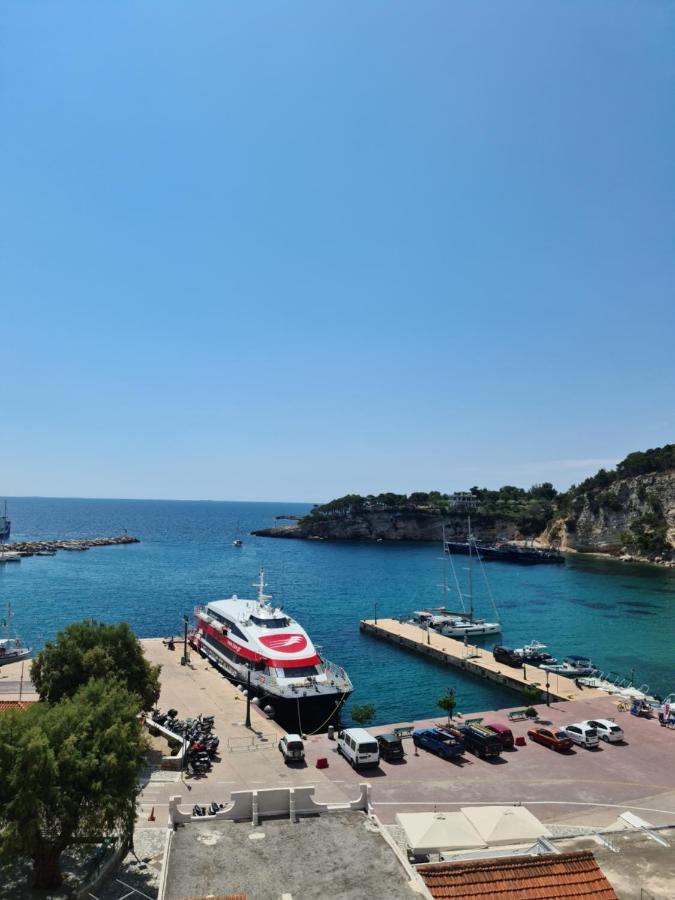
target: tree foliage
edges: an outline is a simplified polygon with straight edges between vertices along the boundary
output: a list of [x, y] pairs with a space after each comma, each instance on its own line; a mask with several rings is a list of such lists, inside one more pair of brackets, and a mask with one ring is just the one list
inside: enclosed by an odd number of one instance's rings
[[0, 854], [7, 858], [26, 857], [33, 861], [35, 888], [53, 888], [61, 883], [59, 859], [62, 852], [75, 842], [95, 842], [114, 832], [131, 833], [135, 821], [139, 771], [145, 746], [137, 716], [138, 708], [137, 697], [116, 682], [93, 680], [57, 704], [37, 703], [23, 711], [9, 712], [0, 717]]
[[449, 690], [438, 699], [437, 704], [440, 708], [446, 712], [449, 720], [452, 719], [452, 715], [456, 705], [456, 697], [453, 690]]
[[71, 696], [90, 679], [114, 679], [139, 697], [138, 708], [149, 710], [156, 704], [160, 690], [159, 677], [160, 667], [151, 665], [144, 657], [141, 646], [127, 623], [105, 624], [91, 619], [72, 624], [58, 633], [55, 641], [49, 641], [36, 657], [31, 667], [31, 678], [41, 699], [54, 703]]
[[375, 717], [376, 711], [374, 705], [370, 703], [368, 703], [361, 705], [353, 705], [350, 712], [351, 717], [358, 725], [365, 726], [371, 723]]

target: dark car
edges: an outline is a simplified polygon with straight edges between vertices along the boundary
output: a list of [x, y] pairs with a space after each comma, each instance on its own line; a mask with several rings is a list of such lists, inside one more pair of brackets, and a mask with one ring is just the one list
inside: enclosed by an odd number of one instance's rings
[[439, 728], [433, 728], [429, 729], [421, 729], [413, 731], [413, 742], [416, 747], [421, 747], [430, 752], [445, 758], [448, 758], [463, 754], [465, 747], [464, 743], [455, 736]]
[[441, 730], [445, 731], [457, 739], [463, 742], [467, 750], [481, 758], [494, 758], [500, 756], [503, 746], [497, 734], [484, 726], [476, 725], [441, 726]]
[[496, 734], [499, 738], [504, 749], [510, 750], [514, 748], [515, 745], [513, 733], [507, 726], [499, 723], [487, 723], [485, 727]]
[[560, 752], [572, 749], [573, 743], [571, 739], [562, 731], [558, 731], [554, 732], [545, 728], [537, 728], [535, 729], [529, 729], [527, 733], [531, 741], [536, 742]]
[[499, 645], [494, 647], [493, 652], [493, 656], [496, 661], [515, 668], [523, 667], [523, 661], [520, 655], [513, 650]]
[[388, 762], [395, 761], [403, 759], [405, 755], [402, 742], [400, 736], [393, 733], [387, 733], [376, 736], [377, 742], [379, 746], [380, 758]]

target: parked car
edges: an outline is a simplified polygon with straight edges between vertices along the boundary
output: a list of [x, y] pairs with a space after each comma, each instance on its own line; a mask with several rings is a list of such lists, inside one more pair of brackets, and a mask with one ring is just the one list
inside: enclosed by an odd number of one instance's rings
[[588, 749], [594, 749], [598, 747], [599, 743], [599, 738], [596, 729], [585, 722], [577, 722], [562, 727], [562, 729], [573, 742]]
[[282, 737], [279, 742], [278, 747], [283, 756], [286, 763], [291, 762], [299, 762], [305, 759], [305, 755], [304, 744], [299, 734], [287, 734]]
[[338, 753], [342, 754], [354, 768], [361, 766], [375, 766], [379, 764], [379, 746], [377, 740], [363, 728], [352, 728], [343, 730], [338, 733], [337, 746]]
[[388, 762], [395, 761], [403, 759], [405, 755], [403, 746], [400, 735], [392, 733], [386, 733], [377, 736], [376, 740], [379, 746], [380, 757]]
[[456, 756], [463, 754], [465, 747], [464, 743], [456, 737], [444, 730], [437, 728], [430, 728], [428, 729], [418, 729], [413, 732], [413, 742], [416, 747], [420, 747], [430, 752], [447, 759]]
[[545, 728], [536, 728], [528, 730], [527, 734], [531, 741], [538, 743], [550, 748], [560, 751], [570, 750], [573, 745], [571, 738], [566, 735], [563, 731], [558, 731], [554, 732]]
[[621, 727], [617, 725], [614, 721], [606, 719], [600, 719], [598, 720], [587, 720], [584, 724], [596, 730], [599, 738], [607, 742], [620, 742], [624, 741], [624, 733]]
[[513, 733], [507, 726], [499, 723], [488, 723], [485, 727], [496, 734], [499, 738], [503, 748], [506, 750], [510, 750], [514, 748], [515, 744]]
[[498, 645], [493, 648], [493, 658], [498, 662], [504, 663], [509, 666], [516, 668], [523, 667], [523, 661], [520, 655], [515, 652], [515, 650]]
[[501, 754], [503, 746], [499, 736], [489, 729], [481, 725], [465, 725], [451, 726], [442, 726], [442, 730], [446, 731], [457, 739], [462, 741], [470, 752], [481, 758], [492, 758], [497, 757]]

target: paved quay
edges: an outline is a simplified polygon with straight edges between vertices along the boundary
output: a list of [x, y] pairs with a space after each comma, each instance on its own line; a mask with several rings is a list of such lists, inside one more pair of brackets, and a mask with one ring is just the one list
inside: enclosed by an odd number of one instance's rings
[[148, 818], [154, 806], [155, 827], [166, 827], [168, 797], [180, 793], [184, 805], [229, 801], [231, 791], [311, 784], [316, 787], [316, 799], [322, 802], [344, 802], [357, 796], [358, 786], [346, 792], [338, 780], [326, 777], [323, 770], [316, 769], [314, 764], [298, 767], [286, 766], [277, 748], [278, 741], [285, 731], [255, 706], [251, 705], [251, 729], [245, 728], [246, 700], [234, 685], [198, 654], [188, 647], [190, 655], [188, 666], [180, 665], [184, 644], [177, 642], [175, 651], [170, 651], [160, 639], [142, 639], [141, 643], [146, 656], [150, 661], [161, 665], [161, 693], [158, 705], [162, 711], [175, 707], [181, 720], [199, 715], [214, 715], [214, 730], [220, 737], [219, 756], [208, 775], [196, 777], [167, 770], [147, 771], [140, 803], [139, 824], [148, 826]]
[[0, 703], [23, 701], [30, 702], [39, 700], [38, 696], [30, 679], [30, 671], [32, 658], [26, 660], [12, 663], [8, 663], [0, 667]]
[[[602, 742], [597, 750], [574, 749], [564, 755], [527, 740], [525, 746], [502, 754], [498, 761], [481, 760], [469, 753], [457, 760], [445, 761], [420, 749], [416, 755], [411, 739], [404, 740], [407, 755], [404, 763], [382, 763], [376, 768], [355, 772], [337, 752], [335, 743], [322, 734], [307, 741], [307, 756], [310, 767], [320, 755], [330, 760], [326, 774], [350, 794], [361, 780], [371, 782], [374, 811], [385, 823], [393, 823], [396, 812], [451, 809], [462, 805], [523, 803], [545, 822], [591, 825], [606, 825], [614, 822], [619, 813], [629, 808], [653, 824], [675, 825], [675, 767], [671, 766], [675, 748], [675, 730], [661, 727], [656, 719], [637, 718], [617, 709], [616, 700], [605, 697], [536, 706], [541, 719], [550, 721], [554, 727], [589, 718], [613, 718], [625, 730], [626, 742], [614, 746]], [[530, 720], [508, 721], [508, 710], [467, 713], [464, 718], [482, 717], [484, 722], [506, 723], [517, 738], [538, 724]], [[442, 713], [436, 719], [399, 723], [424, 728], [445, 720]], [[368, 727], [373, 735], [393, 730], [394, 725]]]
[[435, 660], [461, 669], [471, 675], [520, 692], [526, 684], [537, 685], [543, 693], [548, 692], [552, 698], [559, 700], [573, 700], [595, 696], [606, 696], [606, 693], [597, 689], [579, 688], [573, 679], [553, 673], [549, 673], [547, 689], [546, 684], [547, 673], [538, 667], [527, 664], [518, 669], [496, 662], [490, 650], [467, 644], [461, 641], [393, 619], [374, 619], [360, 621], [360, 631]]

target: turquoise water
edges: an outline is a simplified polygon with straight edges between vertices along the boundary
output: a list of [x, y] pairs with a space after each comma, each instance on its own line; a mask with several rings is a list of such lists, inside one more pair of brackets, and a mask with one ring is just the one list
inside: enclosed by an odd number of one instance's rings
[[[246, 532], [273, 524], [275, 514], [304, 512], [306, 505], [284, 504], [41, 499], [28, 498], [9, 501], [14, 540], [119, 534], [124, 529], [141, 539], [142, 544], [24, 559], [20, 564], [0, 566], [0, 605], [12, 600], [16, 630], [37, 648], [68, 622], [87, 616], [109, 621], [127, 620], [141, 637], [181, 634], [182, 615], [199, 603], [234, 593], [251, 596], [259, 563], [265, 564], [270, 592], [307, 630], [326, 656], [345, 667], [355, 684], [354, 702], [373, 702], [380, 724], [436, 715], [436, 701], [447, 686], [456, 688], [459, 710], [469, 711], [517, 704], [516, 696], [359, 633], [358, 619], [374, 615], [391, 616], [441, 601], [442, 566], [437, 546], [422, 544], [340, 544], [252, 538]], [[675, 571], [579, 556], [564, 566], [523, 567], [493, 562], [485, 565], [503, 624], [502, 642], [515, 647], [534, 638], [546, 642], [555, 655], [590, 654], [600, 667], [627, 675], [635, 669], [635, 680], [662, 694], [674, 690], [673, 641], [675, 634]], [[230, 545], [239, 520], [245, 544], [238, 550]], [[466, 557], [455, 559], [460, 576], [465, 575]], [[481, 578], [476, 578], [477, 596], [485, 597]], [[492, 617], [487, 602], [476, 611]]]

